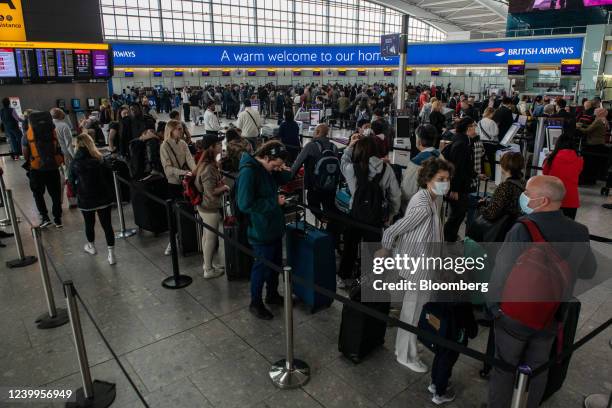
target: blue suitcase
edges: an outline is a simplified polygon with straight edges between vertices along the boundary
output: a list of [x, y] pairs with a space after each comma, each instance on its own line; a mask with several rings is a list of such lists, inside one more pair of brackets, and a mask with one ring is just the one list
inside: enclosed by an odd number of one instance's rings
[[[334, 292], [336, 291], [336, 267], [333, 238], [326, 233], [302, 222], [287, 224], [286, 245], [287, 264], [292, 267], [293, 275]], [[316, 292], [312, 289], [304, 286], [295, 281], [293, 287], [294, 294], [310, 307], [311, 314], [321, 307], [329, 307], [334, 300]]]

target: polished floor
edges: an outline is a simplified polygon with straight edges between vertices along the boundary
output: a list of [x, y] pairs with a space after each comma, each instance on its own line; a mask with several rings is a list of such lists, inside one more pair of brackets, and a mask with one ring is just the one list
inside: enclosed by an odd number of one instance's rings
[[[182, 290], [168, 290], [161, 286], [162, 279], [171, 274], [170, 258], [162, 255], [169, 236], [144, 233], [116, 242], [117, 264], [110, 267], [106, 261], [101, 228], [97, 229], [99, 255], [91, 256], [83, 252], [84, 234], [82, 217], [78, 211], [64, 208], [64, 229], [47, 228], [43, 233], [44, 243], [61, 278], [72, 280], [104, 334], [138, 388], [152, 407], [254, 407], [261, 408], [304, 407], [379, 407], [396, 408], [433, 406], [428, 392], [429, 374], [416, 374], [396, 363], [393, 352], [396, 329], [389, 329], [386, 344], [357, 366], [343, 358], [337, 350], [341, 306], [336, 302], [328, 309], [312, 314], [297, 305], [295, 312], [295, 356], [309, 363], [312, 369], [311, 382], [299, 389], [288, 391], [276, 389], [267, 377], [270, 364], [284, 357], [282, 308], [274, 308], [275, 319], [261, 322], [248, 313], [249, 294], [247, 282], [229, 282], [223, 277], [213, 280], [203, 280], [200, 256], [180, 257], [181, 272], [194, 278], [193, 284]], [[78, 366], [69, 325], [49, 330], [38, 330], [33, 320], [46, 310], [38, 263], [21, 269], [7, 269], [3, 261], [17, 257], [14, 240], [4, 239], [7, 248], [1, 248], [0, 284], [0, 388], [31, 386], [56, 389], [74, 389], [80, 386]], [[581, 407], [584, 396], [593, 393], [610, 393], [612, 389], [612, 327], [574, 354], [565, 386], [544, 407]], [[112, 407], [135, 408], [142, 405], [85, 313], [81, 310], [88, 355], [93, 378], [117, 383], [117, 398]], [[39, 219], [20, 163], [2, 159], [6, 184], [12, 190], [17, 204], [25, 213], [19, 226], [27, 255], [35, 254], [28, 219], [35, 223]], [[449, 407], [480, 407], [486, 401], [487, 381], [479, 378], [480, 363], [462, 355], [453, 374], [457, 398]], [[612, 317], [612, 279], [581, 295], [582, 307], [578, 338]], [[593, 234], [612, 237], [612, 212], [602, 209], [599, 191], [593, 188], [582, 190], [583, 207], [578, 211], [578, 220], [586, 224]], [[51, 268], [53, 288], [58, 306], [65, 307], [61, 284]], [[484, 351], [487, 335], [485, 328], [469, 346]], [[64, 406], [59, 404], [0, 403], [2, 407], [31, 407]], [[125, 207], [127, 226], [134, 226], [130, 205]], [[431, 365], [432, 355], [424, 350], [424, 360]], [[119, 226], [115, 211], [114, 226]]]

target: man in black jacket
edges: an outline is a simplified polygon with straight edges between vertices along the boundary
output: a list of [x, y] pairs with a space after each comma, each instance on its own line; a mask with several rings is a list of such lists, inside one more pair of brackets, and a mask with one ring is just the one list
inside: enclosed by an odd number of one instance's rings
[[492, 119], [498, 124], [499, 131], [498, 135], [500, 140], [501, 140], [510, 128], [514, 122], [514, 119], [511, 107], [512, 107], [512, 100], [508, 97], [504, 97], [502, 100], [502, 105], [498, 108], [494, 114]]
[[476, 123], [471, 117], [467, 116], [459, 121], [456, 126], [456, 132], [451, 144], [444, 149], [442, 153], [445, 159], [453, 164], [455, 169], [451, 180], [450, 191], [448, 195], [450, 210], [450, 214], [444, 227], [444, 234], [446, 242], [456, 242], [458, 238], [458, 231], [466, 215], [469, 201], [468, 198], [474, 173], [472, 139], [477, 136], [476, 129]]

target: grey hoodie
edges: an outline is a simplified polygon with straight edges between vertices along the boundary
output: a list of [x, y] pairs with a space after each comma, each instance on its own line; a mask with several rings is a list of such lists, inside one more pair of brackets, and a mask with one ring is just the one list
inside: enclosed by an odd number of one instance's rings
[[[385, 173], [380, 181], [380, 185], [385, 193], [385, 197], [389, 204], [389, 219], [392, 220], [399, 211], [401, 202], [401, 192], [394, 172], [390, 165], [385, 163], [383, 160], [377, 157], [371, 157], [369, 160], [369, 179], [373, 178], [383, 170], [383, 166], [387, 167]], [[345, 150], [341, 159], [341, 170], [346, 180], [351, 196], [355, 193], [357, 180], [354, 171], [352, 160], [353, 147], [347, 147]], [[350, 204], [352, 208], [352, 197]]]

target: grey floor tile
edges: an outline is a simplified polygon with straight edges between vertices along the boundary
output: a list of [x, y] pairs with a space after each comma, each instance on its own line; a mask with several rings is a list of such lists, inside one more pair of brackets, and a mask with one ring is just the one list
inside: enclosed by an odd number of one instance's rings
[[303, 388], [306, 392], [325, 407], [332, 408], [343, 408], [347, 407], [364, 408], [373, 408], [378, 406], [373, 401], [368, 398], [374, 395], [368, 395], [367, 391], [359, 388], [358, 385], [349, 383], [333, 372], [328, 368], [324, 368], [318, 371], [314, 371], [310, 380]]
[[[277, 337], [281, 335], [281, 329], [272, 325], [267, 321], [260, 320], [255, 317], [246, 308], [221, 317], [221, 318], [234, 332], [250, 345], [253, 345]], [[277, 313], [274, 319], [279, 319], [282, 317]]]
[[178, 408], [182, 407], [213, 408], [213, 407], [192, 382], [187, 377], [174, 383], [163, 387], [147, 395], [145, 399], [151, 408], [163, 408], [174, 407]]
[[207, 348], [211, 352], [220, 360], [224, 360], [233, 358], [238, 354], [245, 351], [251, 347], [246, 343], [225, 324], [220, 319], [215, 319], [193, 328], [188, 331], [196, 336]]
[[267, 361], [254, 351], [247, 351], [237, 355], [235, 359], [218, 362], [190, 376], [192, 381], [202, 393], [214, 406], [219, 408], [242, 407], [256, 404], [266, 399], [277, 391], [268, 377], [268, 372], [270, 365]]
[[292, 390], [280, 390], [264, 401], [250, 408], [321, 408], [322, 405], [301, 389], [296, 389]]
[[149, 391], [153, 391], [182, 379], [197, 371], [214, 363], [217, 359], [198, 338], [189, 332], [183, 332], [134, 351], [127, 354], [126, 357]]

